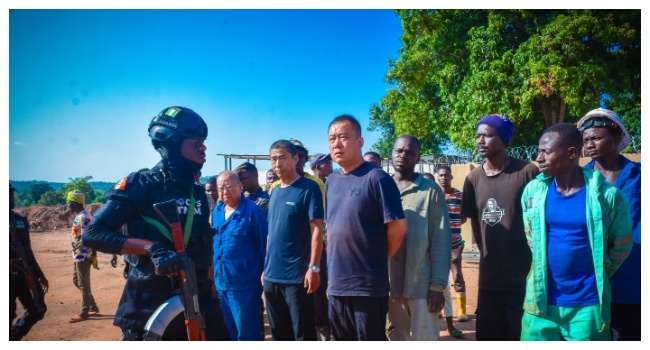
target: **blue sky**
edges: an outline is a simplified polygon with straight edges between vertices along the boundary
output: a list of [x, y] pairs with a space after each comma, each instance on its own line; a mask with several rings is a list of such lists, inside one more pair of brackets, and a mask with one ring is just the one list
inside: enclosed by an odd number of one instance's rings
[[[268, 148], [273, 141], [283, 138], [298, 138], [312, 153], [327, 153], [327, 126], [335, 116], [345, 113], [353, 114], [362, 123], [366, 151], [378, 140], [380, 134], [365, 130], [369, 122], [369, 110], [391, 87], [383, 82], [389, 59], [399, 57], [401, 24], [393, 10], [9, 10], [9, 179], [66, 182], [71, 178], [92, 176], [94, 181], [115, 181], [140, 168], [153, 166], [160, 158], [151, 145], [146, 129], [151, 118], [167, 106], [178, 105], [192, 108], [205, 119], [209, 127], [207, 158], [202, 175], [214, 175], [224, 170], [224, 159], [216, 154], [268, 154]], [[260, 170], [268, 170], [269, 162], [257, 162]], [[233, 166], [242, 162], [233, 160]]]

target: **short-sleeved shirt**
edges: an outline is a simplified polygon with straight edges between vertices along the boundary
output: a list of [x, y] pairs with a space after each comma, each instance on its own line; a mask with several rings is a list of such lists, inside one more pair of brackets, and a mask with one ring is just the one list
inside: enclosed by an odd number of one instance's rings
[[399, 189], [392, 178], [381, 169], [365, 161], [364, 163], [349, 173], [333, 173], [328, 178], [326, 188], [327, 201], [326, 216], [328, 235], [328, 249], [327, 253], [329, 286], [328, 291], [330, 295], [341, 296], [369, 296], [374, 297], [387, 296], [389, 292], [387, 245], [387, 222], [405, 218], [402, 206]]
[[83, 210], [75, 216], [72, 226], [71, 239], [73, 258], [73, 262], [82, 262], [86, 260], [92, 259], [91, 254], [91, 250], [87, 248], [82, 245], [82, 241], [83, 235], [87, 227], [93, 219], [92, 215], [86, 210]]
[[284, 188], [278, 185], [272, 192], [269, 204], [268, 221], [268, 247], [264, 270], [264, 279], [276, 283], [296, 284], [302, 283], [310, 262], [312, 237], [310, 226], [311, 220], [323, 219], [323, 203], [320, 190], [315, 182], [300, 176], [295, 182]]
[[448, 215], [449, 215], [452, 238], [452, 249], [457, 247], [461, 245], [462, 239], [461, 229], [462, 223], [462, 219], [460, 213], [463, 194], [462, 192], [452, 187], [452, 193], [445, 193], [445, 198], [447, 203]]
[[465, 180], [463, 191], [463, 200], [461, 206], [461, 216], [473, 219], [478, 223], [478, 227], [472, 227], [475, 241], [479, 242], [480, 257], [479, 288], [494, 291], [513, 291], [525, 289], [525, 279], [530, 269], [532, 259], [531, 252], [525, 236], [520, 198], [524, 188], [528, 182], [536, 177], [540, 172], [536, 165], [520, 159], [512, 158], [510, 163], [500, 174], [493, 176], [486, 176], [482, 166], [477, 167], [469, 173]]

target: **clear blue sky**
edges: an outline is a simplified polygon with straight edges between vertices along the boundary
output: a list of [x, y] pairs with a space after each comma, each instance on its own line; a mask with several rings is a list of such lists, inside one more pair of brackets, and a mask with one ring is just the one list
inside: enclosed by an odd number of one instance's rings
[[[178, 105], [192, 108], [206, 120], [210, 131], [206, 143], [208, 156], [202, 175], [214, 175], [224, 170], [224, 159], [215, 154], [268, 154], [268, 148], [273, 141], [284, 138], [298, 138], [311, 153], [327, 153], [327, 125], [336, 116], [347, 112], [358, 118], [362, 125], [366, 151], [379, 139], [379, 133], [367, 131], [370, 106], [380, 100], [390, 86], [383, 82], [389, 60], [399, 56], [401, 24], [393, 10], [9, 10], [9, 179], [66, 182], [71, 178], [92, 176], [94, 181], [115, 182], [133, 171], [154, 165], [160, 158], [151, 145], [146, 129], [151, 118], [167, 106]], [[268, 170], [269, 162], [257, 162], [260, 170]], [[233, 160], [233, 166], [242, 162]]]

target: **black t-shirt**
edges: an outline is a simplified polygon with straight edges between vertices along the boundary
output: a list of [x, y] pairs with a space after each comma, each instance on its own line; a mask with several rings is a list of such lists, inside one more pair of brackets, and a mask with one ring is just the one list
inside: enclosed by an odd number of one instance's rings
[[311, 220], [323, 219], [323, 202], [321, 192], [316, 182], [304, 177], [301, 177], [289, 186], [283, 188], [279, 185], [273, 189], [269, 204], [268, 221], [268, 246], [264, 270], [264, 279], [272, 282], [294, 284], [303, 283], [310, 262], [312, 234], [310, 227]]
[[339, 296], [386, 296], [389, 292], [387, 245], [387, 222], [404, 218], [404, 214], [399, 191], [393, 179], [381, 169], [365, 161], [361, 166], [349, 173], [334, 173], [329, 176], [326, 185], [326, 218], [328, 237], [328, 259], [329, 294]]
[[525, 237], [522, 212], [520, 201], [521, 195], [526, 184], [540, 173], [536, 165], [519, 159], [512, 158], [510, 163], [500, 174], [493, 176], [487, 176], [483, 170], [482, 165], [471, 171], [465, 180], [463, 190], [463, 199], [461, 207], [461, 216], [472, 219], [472, 231], [480, 252], [479, 288], [496, 291], [525, 290], [525, 279], [530, 269], [532, 261], [532, 256]]

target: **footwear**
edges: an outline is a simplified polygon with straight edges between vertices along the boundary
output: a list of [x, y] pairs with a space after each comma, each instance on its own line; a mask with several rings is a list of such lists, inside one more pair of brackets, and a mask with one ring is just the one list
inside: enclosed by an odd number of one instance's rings
[[454, 328], [450, 331], [448, 331], [449, 336], [453, 337], [454, 338], [463, 338], [464, 335], [463, 335], [462, 331]]
[[90, 316], [94, 316], [99, 314], [99, 310], [98, 307], [93, 307], [95, 308], [91, 308], [88, 312], [89, 317]]
[[469, 320], [468, 316], [466, 314], [466, 293], [464, 292], [460, 292], [458, 293], [457, 293], [458, 315], [457, 320], [460, 322], [465, 322]]
[[69, 321], [69, 323], [74, 323], [81, 322], [87, 320], [88, 320], [89, 317], [87, 316], [83, 317], [85, 316], [79, 315], [74, 315]]

